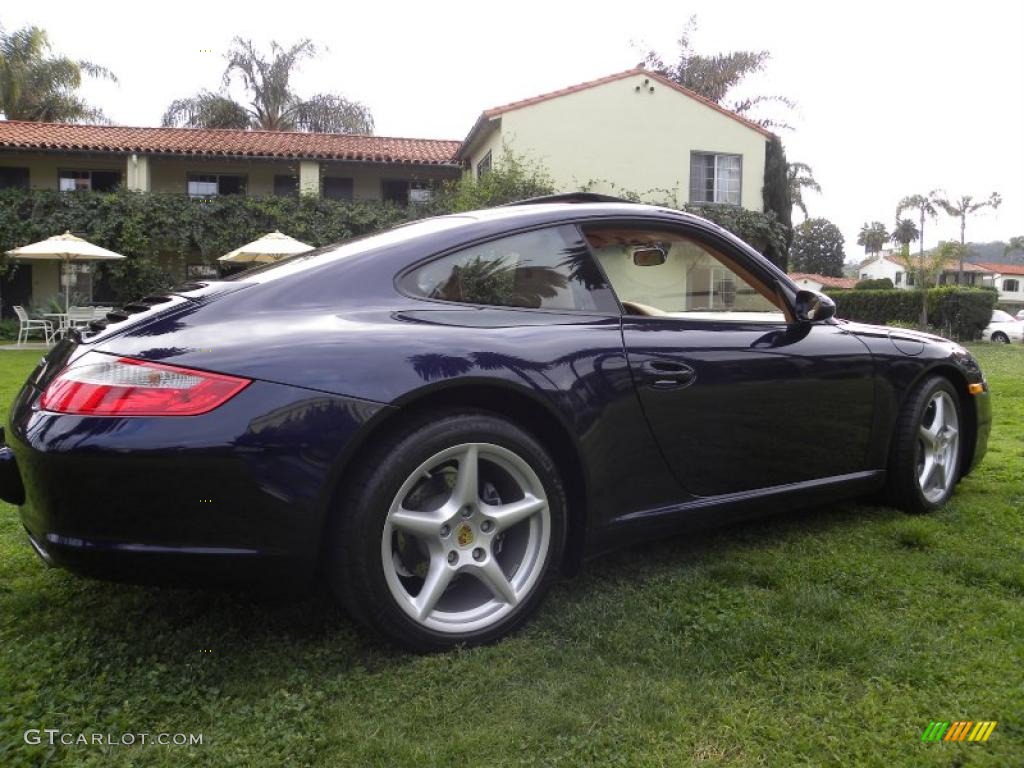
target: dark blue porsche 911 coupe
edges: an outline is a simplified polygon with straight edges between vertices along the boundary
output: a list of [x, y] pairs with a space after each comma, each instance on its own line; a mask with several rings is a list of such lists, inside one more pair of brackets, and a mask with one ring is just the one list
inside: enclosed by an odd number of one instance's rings
[[30, 541], [44, 560], [82, 573], [140, 581], [304, 583], [321, 573], [355, 620], [393, 642], [419, 651], [486, 642], [506, 635], [536, 610], [553, 579], [596, 553], [688, 526], [716, 524], [753, 514], [880, 492], [909, 512], [941, 506], [984, 453], [991, 421], [987, 385], [976, 361], [959, 345], [935, 336], [837, 320], [829, 298], [802, 289], [750, 247], [710, 222], [677, 211], [577, 195], [425, 220], [130, 304], [64, 340], [46, 355], [16, 398], [0, 452], [0, 496], [18, 505]]

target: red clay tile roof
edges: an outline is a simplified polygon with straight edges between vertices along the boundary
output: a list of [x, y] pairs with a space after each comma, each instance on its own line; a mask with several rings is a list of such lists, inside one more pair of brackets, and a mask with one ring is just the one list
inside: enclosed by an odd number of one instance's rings
[[[994, 270], [989, 270], [986, 266], [965, 261], [963, 264], [963, 270], [966, 274], [968, 272], [979, 273], [987, 273]], [[960, 269], [960, 265], [959, 261], [954, 259], [946, 261], [943, 269], [947, 272], [952, 271], [957, 273]]]
[[455, 165], [460, 141], [384, 137], [367, 135], [176, 128], [132, 127], [5, 121], [0, 121], [0, 149], [22, 149], [167, 154], [174, 155], [332, 160], [433, 165]]
[[1011, 264], [989, 263], [978, 263], [978, 266], [1003, 275], [1024, 275], [1024, 264]]
[[856, 278], [844, 278], [828, 276], [812, 273], [801, 273], [797, 272], [787, 275], [793, 280], [807, 279], [819, 283], [823, 286], [838, 288], [852, 289], [858, 281]]
[[684, 87], [663, 76], [640, 67], [638, 67], [536, 96], [489, 109], [484, 111], [463, 143], [463, 148], [467, 148], [472, 139], [484, 123], [507, 112], [525, 107], [637, 75], [644, 75], [655, 81], [689, 97], [761, 134], [770, 139], [775, 136], [772, 132], [757, 123], [750, 121], [691, 90]]

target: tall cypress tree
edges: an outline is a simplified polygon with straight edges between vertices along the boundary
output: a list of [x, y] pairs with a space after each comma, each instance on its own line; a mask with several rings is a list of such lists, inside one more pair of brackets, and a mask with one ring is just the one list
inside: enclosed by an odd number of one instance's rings
[[788, 249], [792, 242], [792, 210], [793, 206], [787, 175], [788, 165], [783, 145], [778, 137], [773, 137], [766, 145], [766, 151], [763, 194], [764, 210], [775, 214], [779, 222], [784, 225], [786, 233], [785, 237], [787, 252], [776, 253], [774, 248], [765, 254], [770, 260], [782, 269], [786, 269], [788, 258]]

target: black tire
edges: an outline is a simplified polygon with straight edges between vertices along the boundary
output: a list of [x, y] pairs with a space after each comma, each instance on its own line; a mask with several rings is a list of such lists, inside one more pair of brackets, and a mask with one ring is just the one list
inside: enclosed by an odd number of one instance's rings
[[[504, 419], [485, 411], [448, 411], [423, 415], [378, 439], [344, 480], [344, 486], [338, 494], [327, 530], [323, 562], [325, 578], [349, 615], [358, 623], [389, 642], [416, 652], [430, 652], [494, 642], [517, 629], [536, 611], [559, 570], [565, 546], [567, 521], [565, 493], [558, 469], [546, 450], [534, 437]], [[501, 619], [482, 629], [461, 633], [438, 631], [424, 626], [403, 611], [388, 587], [381, 550], [384, 527], [391, 505], [403, 484], [422, 463], [451, 446], [476, 442], [496, 445], [513, 452], [527, 463], [539, 477], [547, 497], [550, 523], [547, 555], [540, 574], [531, 590]]]
[[1005, 333], [1001, 332], [996, 332], [992, 334], [991, 339], [993, 342], [1006, 344], [1010, 344], [1010, 339]]
[[927, 499], [918, 477], [922, 447], [919, 434], [928, 404], [936, 393], [941, 391], [948, 394], [955, 410], [961, 435], [963, 424], [958, 393], [950, 381], [942, 376], [931, 376], [920, 382], [908, 396], [897, 421], [890, 451], [887, 475], [886, 498], [893, 505], [912, 514], [926, 513], [941, 507], [951, 496], [959, 479], [962, 463], [962, 444], [960, 444], [952, 471], [954, 478], [945, 493], [938, 499]]

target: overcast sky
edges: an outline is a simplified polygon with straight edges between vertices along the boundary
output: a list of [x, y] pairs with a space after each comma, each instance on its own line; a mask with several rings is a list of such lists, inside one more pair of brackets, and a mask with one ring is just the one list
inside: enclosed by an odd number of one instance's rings
[[[46, 28], [57, 51], [107, 66], [121, 78], [118, 85], [90, 84], [83, 90], [116, 124], [157, 125], [169, 100], [219, 85], [224, 52], [234, 35], [289, 43], [306, 36], [330, 49], [319, 60], [307, 63], [294, 80], [300, 93], [333, 90], [370, 106], [380, 135], [462, 139], [483, 109], [630, 68], [650, 46], [671, 58], [681, 29], [691, 14], [698, 15], [697, 49], [702, 52], [764, 48], [773, 55], [766, 74], [750, 80], [744, 91], [784, 95], [798, 102], [798, 109], [786, 117], [795, 130], [781, 132], [789, 158], [811, 164], [824, 193], [809, 199], [810, 214], [835, 220], [846, 237], [848, 259], [863, 255], [854, 242], [861, 223], [878, 218], [890, 227], [899, 197], [942, 187], [952, 196], [1002, 194], [1003, 207], [968, 221], [968, 240], [984, 241], [1024, 234], [1024, 4], [1020, 0], [808, 2], [562, 2], [521, 0], [515, 4], [383, 1], [369, 3], [239, 2], [58, 2], [5, 4], [0, 21], [8, 30], [30, 23]], [[958, 237], [957, 223], [944, 216], [926, 228], [926, 245]], [[595, 176], [602, 158], [594, 156]]]

